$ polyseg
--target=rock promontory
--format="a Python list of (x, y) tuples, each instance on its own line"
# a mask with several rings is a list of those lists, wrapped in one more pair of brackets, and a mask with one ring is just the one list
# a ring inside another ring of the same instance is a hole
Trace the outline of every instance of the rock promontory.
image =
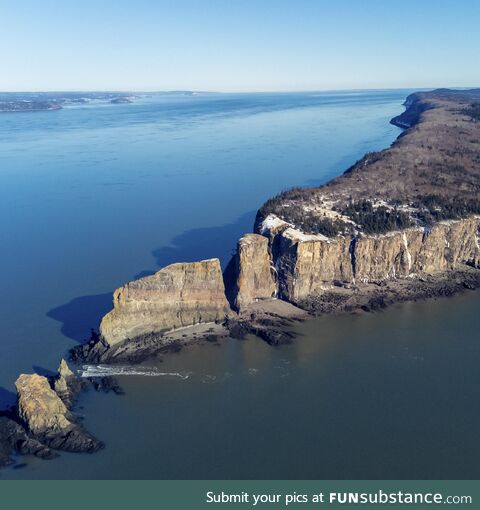
[(367, 154), (340, 176), (320, 187), (291, 189), (269, 200), (258, 210), (253, 234), (246, 234), (238, 242), (236, 251), (222, 275), (218, 259), (198, 262), (173, 264), (148, 277), (131, 282), (115, 291), (112, 310), (101, 321), (99, 335), (73, 352), (75, 358), (108, 362), (122, 359), (139, 360), (172, 342), (177, 331), (187, 328), (181, 336), (193, 339), (190, 328), (199, 324), (222, 323), (234, 337), (253, 332), (274, 345), (289, 340), (282, 331), (285, 321), (302, 317), (301, 310), (316, 313), (362, 310), (373, 311), (397, 301), (450, 295), (463, 289), (480, 287), (480, 117), (480, 89), (456, 91), (441, 89), (409, 95), (405, 103), (406, 111), (391, 121), (404, 130), (390, 148)]
[(91, 360), (110, 360), (133, 359), (135, 351), (153, 344), (155, 348), (168, 345), (173, 339), (165, 333), (201, 324), (223, 323), (231, 312), (226, 296), (222, 272), (219, 258), (189, 263), (176, 263), (165, 267), (154, 274), (131, 282), (116, 290), (113, 296), (113, 309), (101, 320), (99, 341), (85, 347), (81, 353), (76, 349), (76, 355)]

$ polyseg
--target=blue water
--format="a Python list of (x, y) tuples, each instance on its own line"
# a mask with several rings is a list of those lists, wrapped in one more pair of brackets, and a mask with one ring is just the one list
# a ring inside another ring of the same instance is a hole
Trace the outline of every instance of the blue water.
[[(0, 265), (2, 273), (0, 300), (0, 401), (11, 401), (14, 381), (20, 372), (55, 370), (65, 351), (86, 337), (110, 306), (113, 288), (174, 261), (187, 261), (218, 256), (225, 265), (240, 234), (251, 230), (255, 212), (266, 198), (291, 186), (319, 184), (342, 171), (366, 152), (387, 147), (401, 132), (387, 122), (403, 110), (402, 103), (409, 90), (340, 93), (153, 95), (125, 105), (89, 104), (53, 112), (0, 115)], [(137, 375), (120, 375), (119, 380), (127, 395), (120, 397), (89, 392), (82, 395), (77, 410), (85, 415), (85, 425), (108, 445), (105, 450), (93, 456), (65, 454), (51, 462), (28, 458), (26, 469), (0, 471), (3, 478), (479, 478), (478, 401), (480, 349), (477, 342), (479, 293), (471, 293), (453, 299), (400, 305), (378, 314), (322, 317), (295, 327), (300, 336), (293, 345), (274, 349), (257, 339), (190, 347), (157, 363), (146, 363)]]

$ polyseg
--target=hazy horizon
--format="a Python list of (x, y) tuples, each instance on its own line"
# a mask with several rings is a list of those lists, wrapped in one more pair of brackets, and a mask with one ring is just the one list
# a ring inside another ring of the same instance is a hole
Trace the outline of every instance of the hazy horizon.
[(316, 93), (343, 92), (356, 92), (408, 90), (432, 90), (440, 88), (464, 90), (480, 88), (480, 82), (478, 85), (462, 86), (447, 86), (416, 87), (412, 86), (392, 87), (368, 88), (352, 88), (318, 89), (278, 90), (251, 90), (247, 91), (237, 90), (199, 90), (191, 88), (180, 89), (150, 90), (113, 88), (109, 89), (81, 89), (79, 88), (65, 89), (54, 88), (46, 90), (0, 90), (0, 94), (19, 94), (23, 93), (27, 94), (44, 93), (123, 93), (146, 94), (179, 93), (185, 92), (199, 94), (261, 94)]

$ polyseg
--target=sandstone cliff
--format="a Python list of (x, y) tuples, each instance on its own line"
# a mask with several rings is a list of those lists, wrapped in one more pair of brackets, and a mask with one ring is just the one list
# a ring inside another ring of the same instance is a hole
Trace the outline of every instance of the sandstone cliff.
[(255, 234), (246, 234), (238, 241), (236, 253), (230, 262), (225, 272), (230, 282), (229, 297), (231, 302), (236, 310), (241, 311), (250, 304), (259, 300), (270, 299), (276, 296), (277, 289), (275, 271), (269, 251), (268, 240), (266, 237)]
[(113, 301), (114, 308), (102, 320), (100, 327), (101, 338), (111, 347), (126, 340), (130, 340), (152, 333), (161, 334), (175, 329), (202, 323), (224, 321), (230, 310), (226, 297), (221, 268), (218, 258), (190, 263), (178, 263), (167, 266), (153, 275), (129, 283), (114, 292)]
[(269, 235), (272, 250), (272, 263), (276, 269), (279, 284), (277, 290), (279, 297), (298, 304), (313, 295), (320, 294), (334, 286), (341, 286), (417, 277), (461, 268), (466, 265), (478, 268), (480, 257), (480, 217), (473, 217), (460, 220), (440, 222), (429, 229), (419, 227), (380, 235), (337, 236), (331, 239), (321, 235), (307, 235), (286, 225), (281, 229), (270, 230), (269, 225), (278, 225), (280, 219), (270, 216), (257, 226), (258, 230)]

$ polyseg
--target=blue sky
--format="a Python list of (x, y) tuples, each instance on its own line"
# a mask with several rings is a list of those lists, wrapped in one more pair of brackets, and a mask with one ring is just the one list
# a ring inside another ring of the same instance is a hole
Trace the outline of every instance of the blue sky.
[(268, 91), (457, 86), (480, 86), (480, 0), (227, 0), (0, 0), (0, 90), (171, 90)]

